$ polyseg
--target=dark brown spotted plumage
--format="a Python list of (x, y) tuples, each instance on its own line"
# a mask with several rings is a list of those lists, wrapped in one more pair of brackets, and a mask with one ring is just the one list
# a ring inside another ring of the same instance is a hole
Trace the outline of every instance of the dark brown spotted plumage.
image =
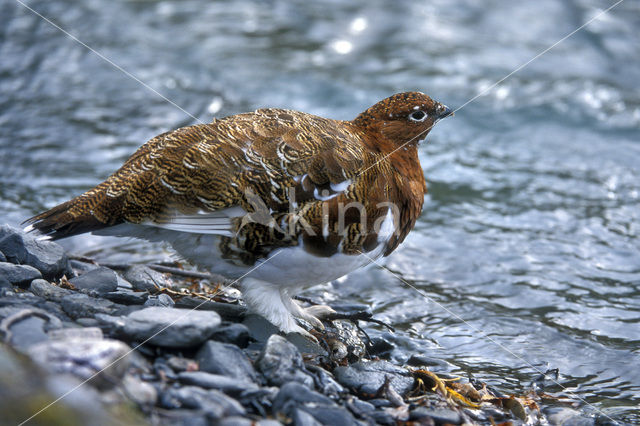
[[(122, 167), (101, 184), (83, 194), (26, 221), (33, 228), (54, 240), (90, 231), (124, 229), (113, 233), (124, 236), (133, 225), (148, 229), (217, 236), (210, 241), (222, 262), (251, 266), (282, 248), (296, 247), (315, 258), (330, 258), (337, 254), (353, 256), (379, 251), (375, 256), (390, 254), (406, 237), (421, 212), (426, 186), (417, 154), (418, 140), (423, 139), (437, 120), (451, 114), (448, 108), (418, 91), (394, 95), (379, 102), (351, 121), (327, 119), (296, 111), (277, 109), (264, 109), (215, 120), (211, 123), (186, 127), (162, 134), (150, 140), (128, 159)], [(391, 215), (393, 219), (392, 232), (381, 241), (380, 226)], [(161, 239), (160, 234), (134, 231), (132, 235), (152, 240)], [(179, 252), (197, 263), (211, 267), (197, 257), (178, 247)]]

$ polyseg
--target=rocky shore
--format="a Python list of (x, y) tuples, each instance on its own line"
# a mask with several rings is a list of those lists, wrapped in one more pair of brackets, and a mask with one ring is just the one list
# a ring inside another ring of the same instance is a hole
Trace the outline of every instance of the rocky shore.
[(546, 405), (544, 395), (533, 392), (521, 397), (505, 396), (475, 381), (450, 377), (446, 363), (423, 354), (414, 354), (401, 366), (389, 362), (393, 344), (381, 338), (370, 340), (358, 325), (372, 316), (365, 306), (344, 305), (333, 307), (340, 313), (318, 337), (318, 344), (298, 336), (280, 336), (268, 322), (246, 313), (237, 291), (193, 274), (163, 273), (144, 265), (133, 265), (123, 269), (101, 266), (86, 260), (71, 259), (57, 243), (39, 240), (7, 225), (0, 227), (0, 336), (4, 343), (0, 345), (0, 416), (5, 424), (107, 425), (111, 424), (246, 425), (354, 425), (535, 424), (594, 425), (602, 422), (561, 404)]

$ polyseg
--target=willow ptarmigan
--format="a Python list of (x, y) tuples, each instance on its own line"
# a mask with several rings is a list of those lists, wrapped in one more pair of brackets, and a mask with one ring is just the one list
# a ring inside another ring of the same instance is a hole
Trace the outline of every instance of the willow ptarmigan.
[(302, 288), (334, 280), (396, 249), (413, 227), (422, 209), (426, 186), (417, 151), (418, 141), (424, 138), (438, 120), (452, 114), (448, 107), (419, 92), (408, 92), (394, 95), (377, 103), (350, 121), (327, 119), (297, 111), (269, 108), (218, 119), (209, 124), (189, 126), (162, 134), (152, 139), (135, 152), (120, 169), (96, 187), (73, 199), (27, 220), (27, 230), (38, 230), (46, 238), (57, 239), (88, 232), (100, 235), (130, 236), (153, 241), (167, 241), (184, 258), (213, 272), (241, 280), (243, 297), (249, 309), (265, 317), (284, 332), (308, 334), (295, 320), (301, 318), (320, 328), (323, 324), (316, 318), (326, 312), (326, 307), (301, 308), (291, 297)]

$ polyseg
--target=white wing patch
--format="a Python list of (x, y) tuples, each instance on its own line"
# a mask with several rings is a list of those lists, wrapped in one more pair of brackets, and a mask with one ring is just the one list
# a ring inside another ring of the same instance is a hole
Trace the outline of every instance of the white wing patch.
[(247, 213), (241, 207), (233, 207), (212, 212), (207, 212), (201, 211), (194, 214), (186, 214), (176, 211), (172, 211), (159, 216), (152, 221), (150, 220), (143, 222), (142, 225), (151, 226), (183, 232), (201, 234), (211, 234), (229, 236), (233, 236), (232, 227), (232, 218), (243, 216)]

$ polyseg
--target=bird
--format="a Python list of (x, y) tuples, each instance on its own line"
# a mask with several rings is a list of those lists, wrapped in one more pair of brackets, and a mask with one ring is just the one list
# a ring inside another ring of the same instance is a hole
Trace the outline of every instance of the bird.
[(289, 109), (268, 108), (215, 119), (210, 123), (190, 125), (158, 135), (139, 148), (118, 170), (97, 186), (74, 198), (26, 220), (25, 232), (39, 232), (40, 238), (55, 240), (85, 233), (138, 238), (153, 242), (168, 242), (182, 258), (213, 273), (239, 280), (243, 299), (249, 311), (264, 317), (284, 333), (296, 333), (311, 336), (298, 320), (303, 320), (316, 329), (324, 328), (320, 319), (333, 311), (326, 305), (303, 307), (293, 298), (304, 288), (332, 281), (393, 252), (412, 229), (421, 213), (427, 188), (418, 153), (418, 146), (438, 120), (454, 114), (451, 109), (421, 92), (396, 93), (378, 102), (351, 120), (335, 120)]

